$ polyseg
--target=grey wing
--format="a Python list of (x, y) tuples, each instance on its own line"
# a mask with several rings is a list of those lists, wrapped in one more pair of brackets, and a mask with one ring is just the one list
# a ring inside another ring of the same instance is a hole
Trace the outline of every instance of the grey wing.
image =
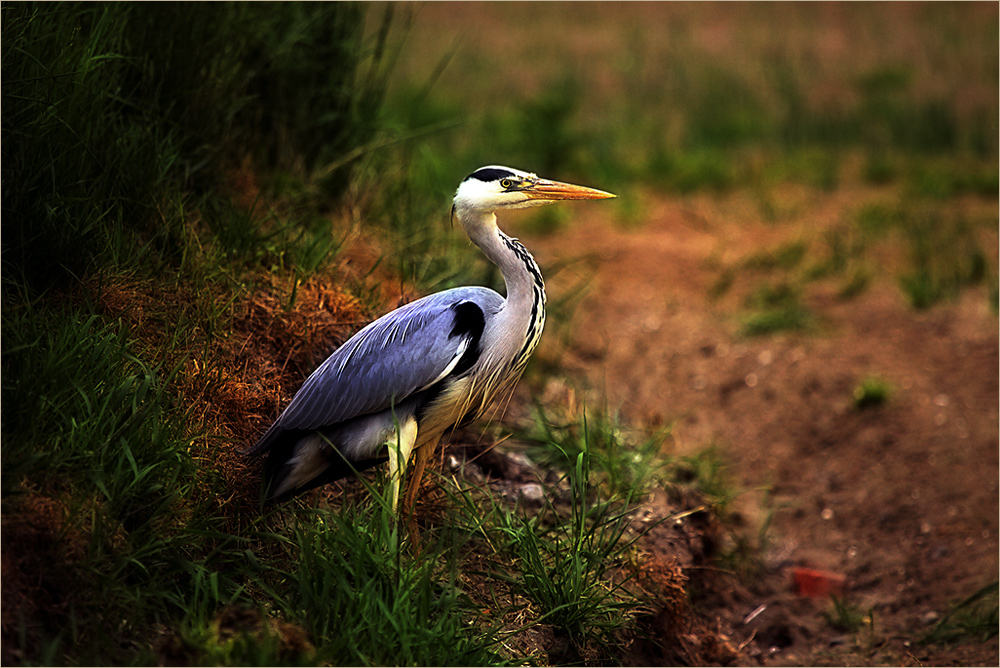
[(458, 288), (428, 296), (410, 303), (374, 321), (342, 345), (309, 377), (280, 417), (248, 454), (256, 454), (265, 449), (275, 432), (286, 430), (308, 430), (339, 423), (352, 418), (384, 410), (446, 377), (478, 341), (485, 320), (493, 316), (502, 305), (503, 299), (496, 292), (483, 288)]

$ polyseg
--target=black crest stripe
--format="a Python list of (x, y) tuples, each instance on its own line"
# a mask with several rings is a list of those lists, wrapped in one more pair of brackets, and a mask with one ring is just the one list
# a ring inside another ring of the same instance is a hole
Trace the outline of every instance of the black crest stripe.
[(485, 182), (493, 181), (505, 178), (513, 178), (517, 177), (514, 173), (504, 169), (494, 168), (482, 168), (469, 175), (465, 180), (474, 179)]

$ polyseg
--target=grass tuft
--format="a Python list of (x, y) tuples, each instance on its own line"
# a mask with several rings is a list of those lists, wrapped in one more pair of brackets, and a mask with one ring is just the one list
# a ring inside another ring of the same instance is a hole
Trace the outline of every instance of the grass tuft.
[(409, 544), (394, 518), (377, 504), (368, 504), (363, 508), (347, 503), (341, 509), (328, 511), (299, 509), (294, 528), (286, 542), (291, 569), (260, 573), (261, 586), (270, 594), (285, 617), (304, 625), (317, 648), (316, 661), (345, 665), (479, 665), (496, 662), (488, 624), (482, 624), (460, 588), (455, 558), (458, 551), (452, 534), (441, 532), (433, 543), (422, 546), (419, 558), (409, 553)]
[(539, 465), (565, 471), (572, 470), (581, 455), (587, 453), (588, 477), (600, 482), (609, 495), (635, 498), (644, 493), (652, 482), (662, 463), (659, 457), (662, 444), (669, 435), (669, 428), (651, 431), (628, 429), (615, 417), (600, 413), (575, 412), (571, 409), (555, 416), (552, 410), (536, 401), (528, 429), (517, 433), (518, 440), (528, 444), (527, 455)]
[(922, 639), (922, 644), (952, 644), (964, 642), (986, 642), (993, 638), (997, 637), (1000, 626), (1000, 604), (998, 604), (998, 592), (1000, 588), (996, 580), (986, 585), (955, 605)]
[(800, 290), (784, 282), (776, 286), (764, 284), (748, 297), (746, 302), (751, 311), (743, 319), (742, 334), (751, 337), (771, 335), (782, 332), (799, 332), (814, 329), (817, 325), (816, 315), (802, 304)]
[(856, 386), (853, 392), (853, 402), (856, 409), (860, 410), (882, 406), (886, 404), (891, 397), (893, 390), (891, 384), (883, 379), (872, 376), (864, 379)]

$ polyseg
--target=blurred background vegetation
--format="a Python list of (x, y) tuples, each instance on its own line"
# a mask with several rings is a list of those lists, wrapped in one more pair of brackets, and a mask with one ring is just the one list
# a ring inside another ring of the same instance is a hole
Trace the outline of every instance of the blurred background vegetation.
[[(435, 21), (417, 20), (425, 8), (396, 4), (310, 3), (64, 3), (5, 3), (2, 7), (2, 356), (4, 553), (23, 548), (25, 560), (5, 562), (3, 658), (27, 664), (192, 662), (223, 663), (475, 663), (521, 660), (500, 652), (496, 631), (454, 587), (455, 559), (411, 560), (397, 531), (378, 513), (349, 506), (341, 514), (255, 519), (256, 506), (237, 502), (219, 454), (246, 445), (237, 426), (220, 436), (220, 421), (198, 406), (225, 386), (236, 311), (265, 288), (280, 294), (273, 321), (296, 305), (296, 288), (321, 273), (353, 295), (358, 320), (384, 309), (368, 277), (344, 273), (339, 252), (358, 226), (381, 238), (382, 265), (420, 291), (499, 279), (447, 226), (448, 199), (459, 180), (478, 165), (500, 162), (626, 194), (644, 189), (669, 195), (751, 189), (764, 216), (781, 217), (771, 190), (789, 182), (826, 190), (867, 185), (898, 191), (860, 209), (835, 237), (749, 269), (809, 279), (834, 271), (845, 275), (845, 290), (858, 289), (857, 260), (888, 234), (909, 244), (911, 260), (898, 279), (914, 307), (925, 308), (973, 283), (997, 280), (976, 230), (997, 220), (969, 219), (946, 205), (957, 197), (998, 195), (997, 35), (995, 7), (935, 3), (896, 9), (884, 4), (783, 5), (781, 22), (770, 5), (612, 7), (507, 4), (434, 7)], [(528, 528), (499, 515), (493, 539), (507, 541), (499, 558), (531, 563), (526, 554), (548, 554)], [(236, 634), (217, 615), (229, 604), (251, 605), (308, 629), (308, 642), (274, 621), (244, 620)], [(447, 17), (481, 12), (502, 26), (488, 39), (456, 31)], [(470, 529), (461, 521), (432, 548), (447, 556), (484, 527)], [(793, 323), (809, 324), (794, 312), (794, 292), (771, 291), (756, 304), (766, 311), (791, 308)], [(623, 473), (613, 447), (605, 458), (616, 492), (645, 484)], [(602, 590), (591, 615), (619, 614), (623, 600)], [(592, 543), (605, 533), (567, 523), (564, 540)], [(636, 197), (622, 197), (615, 214), (626, 224), (641, 219)], [(546, 38), (561, 24), (578, 24), (576, 43)], [(538, 229), (556, 229), (563, 213), (538, 213)], [(771, 331), (775, 319), (748, 322), (748, 334)], [(718, 14), (716, 32), (694, 16), (702, 10)], [(575, 563), (587, 589), (599, 576)], [(114, 309), (107, 304), (123, 294), (135, 298)]]

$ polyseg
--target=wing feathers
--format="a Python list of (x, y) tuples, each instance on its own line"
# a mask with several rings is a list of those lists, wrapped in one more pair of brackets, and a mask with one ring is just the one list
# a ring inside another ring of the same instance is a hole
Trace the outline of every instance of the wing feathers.
[(410, 303), (369, 324), (335, 351), (308, 379), (272, 428), (250, 452), (257, 453), (267, 448), (269, 435), (276, 428), (283, 430), (307, 430), (335, 424), (362, 415), (383, 410), (440, 381), (452, 373), (464, 373), (474, 362), (486, 318), (497, 312), (503, 301), (497, 293), (483, 288), (460, 288), (432, 295)]

